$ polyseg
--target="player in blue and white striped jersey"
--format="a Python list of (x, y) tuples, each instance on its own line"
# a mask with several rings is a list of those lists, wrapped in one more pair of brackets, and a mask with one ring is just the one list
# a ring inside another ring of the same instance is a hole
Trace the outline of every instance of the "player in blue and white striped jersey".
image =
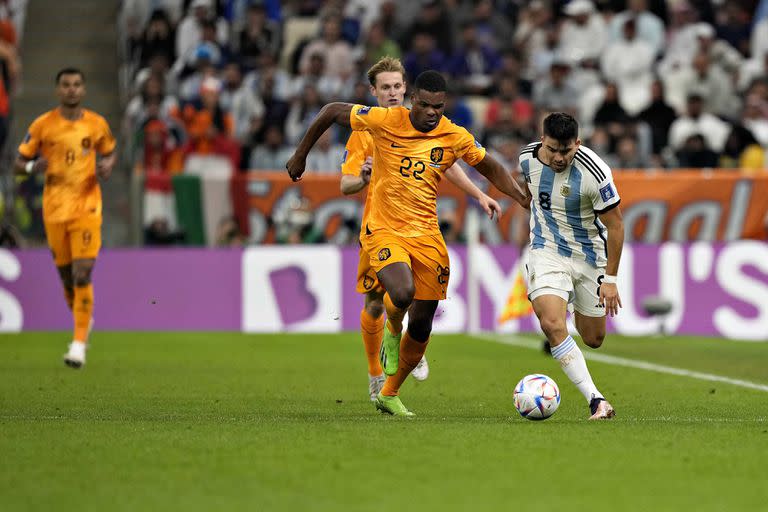
[(594, 384), (580, 349), (568, 332), (566, 323), (567, 305), (572, 302), (575, 313), (575, 325), (585, 344), (593, 348), (601, 347), (606, 333), (606, 314), (616, 315), (621, 304), (616, 282), (624, 235), (619, 194), (613, 182), (610, 168), (590, 149), (580, 145), (577, 121), (566, 113), (552, 113), (544, 119), (542, 141), (527, 145), (520, 153), (520, 167), (532, 196), (530, 228), (530, 250), (528, 266), (529, 296), (542, 328), (551, 346), (552, 354), (560, 363), (564, 371), (589, 402), (592, 419), (612, 418), (615, 412)]

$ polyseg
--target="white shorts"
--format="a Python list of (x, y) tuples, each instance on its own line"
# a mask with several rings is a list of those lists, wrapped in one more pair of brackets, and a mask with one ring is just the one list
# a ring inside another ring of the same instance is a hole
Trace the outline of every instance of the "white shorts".
[(531, 301), (543, 295), (555, 295), (560, 297), (568, 303), (572, 303), (575, 310), (583, 315), (591, 317), (605, 317), (605, 308), (599, 305), (599, 287), (605, 273), (605, 267), (595, 268), (585, 261), (562, 256), (549, 250), (542, 249), (530, 250), (527, 266), (528, 288), (528, 296)]

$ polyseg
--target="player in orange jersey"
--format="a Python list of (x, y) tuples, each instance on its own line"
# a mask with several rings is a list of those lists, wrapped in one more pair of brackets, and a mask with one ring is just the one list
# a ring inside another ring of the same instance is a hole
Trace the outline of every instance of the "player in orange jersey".
[(31, 125), (25, 138), (19, 147), (15, 167), (18, 174), (44, 173), (43, 216), (47, 239), (64, 288), (65, 298), (74, 318), (74, 336), (64, 360), (68, 366), (79, 369), (85, 362), (85, 351), (91, 326), (94, 297), (91, 273), (101, 245), (102, 202), (98, 178), (108, 179), (116, 161), (115, 151), (116, 142), (105, 119), (99, 115), (80, 106), (85, 93), (84, 75), (79, 69), (65, 68), (56, 75), (56, 93), (60, 103), (58, 107), (38, 117)]
[[(398, 107), (384, 108), (333, 102), (324, 106), (309, 128), (286, 166), (293, 181), (299, 180), (304, 172), (307, 154), (322, 133), (335, 123), (371, 133), (374, 145), (367, 220), (361, 230), (360, 242), (380, 282), (387, 291), (384, 297), (387, 319), (382, 347), (382, 360), (387, 380), (376, 401), (377, 409), (402, 417), (412, 415), (399, 399), (399, 388), (425, 352), (431, 332), (433, 319), (439, 300), (445, 299), (450, 270), (447, 249), (440, 233), (436, 211), (437, 184), (447, 169), (460, 158), (473, 166), (501, 191), (527, 207), (532, 197), (521, 190), (510, 174), (465, 130), (444, 117), (446, 81), (438, 72), (429, 70), (417, 76), (411, 98), (412, 108)], [(408, 330), (402, 334), (405, 311), (409, 313)]]
[[(357, 291), (365, 295), (364, 307), (360, 316), (361, 332), (368, 361), (369, 393), (371, 400), (375, 401), (384, 384), (385, 378), (379, 359), (384, 327), (384, 293), (372, 268), (367, 254), (361, 248), (358, 269)], [(354, 194), (364, 189), (369, 183), (372, 166), (373, 142), (371, 134), (366, 131), (353, 131), (347, 143), (342, 164), (341, 190), (345, 195)], [(404, 67), (399, 60), (391, 57), (384, 57), (371, 67), (367, 73), (370, 84), (370, 91), (381, 107), (398, 107), (402, 105), (406, 88)], [(457, 163), (445, 170), (445, 176), (468, 195), (476, 199), (491, 219), (500, 213), (501, 209), (498, 203), (480, 190), (466, 175)], [(426, 357), (423, 356), (411, 374), (416, 380), (423, 381), (429, 376), (429, 367)], [(369, 210), (366, 205), (363, 213), (362, 224), (366, 223)]]

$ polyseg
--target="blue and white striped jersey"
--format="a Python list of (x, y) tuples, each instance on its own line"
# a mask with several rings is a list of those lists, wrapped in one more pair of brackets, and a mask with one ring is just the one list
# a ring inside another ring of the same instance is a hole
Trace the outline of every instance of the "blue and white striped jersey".
[(582, 145), (577, 151), (570, 167), (565, 171), (558, 173), (540, 161), (538, 155), (542, 142), (528, 144), (521, 152), (519, 159), (520, 167), (532, 196), (530, 226), (530, 249), (544, 249), (554, 251), (563, 256), (586, 260), (592, 267), (604, 267), (607, 261), (606, 229), (596, 215), (607, 211), (618, 205), (620, 200), (609, 166), (593, 151)]

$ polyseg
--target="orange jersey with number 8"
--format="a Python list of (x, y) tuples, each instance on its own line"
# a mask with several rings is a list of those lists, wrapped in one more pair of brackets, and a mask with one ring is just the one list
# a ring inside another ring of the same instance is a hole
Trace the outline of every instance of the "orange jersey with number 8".
[(96, 153), (107, 155), (114, 150), (116, 142), (105, 119), (94, 112), (83, 109), (81, 119), (72, 121), (63, 117), (57, 108), (40, 116), (32, 123), (24, 140), (18, 149), (19, 153), (28, 160), (43, 156), (48, 162), (43, 197), (43, 214), (45, 222), (57, 223), (92, 215), (101, 215), (102, 207), (101, 192), (96, 175)]
[(438, 125), (430, 132), (420, 132), (413, 127), (409, 117), (410, 111), (404, 107), (383, 108), (354, 105), (350, 115), (352, 130), (371, 132), (373, 148), (373, 169), (367, 201), (367, 220), (361, 229), (370, 231), (385, 230), (397, 233), (401, 238), (440, 234), (436, 208), (437, 186), (444, 172), (460, 158), (473, 167), (485, 157), (485, 150), (467, 130), (442, 117)]

